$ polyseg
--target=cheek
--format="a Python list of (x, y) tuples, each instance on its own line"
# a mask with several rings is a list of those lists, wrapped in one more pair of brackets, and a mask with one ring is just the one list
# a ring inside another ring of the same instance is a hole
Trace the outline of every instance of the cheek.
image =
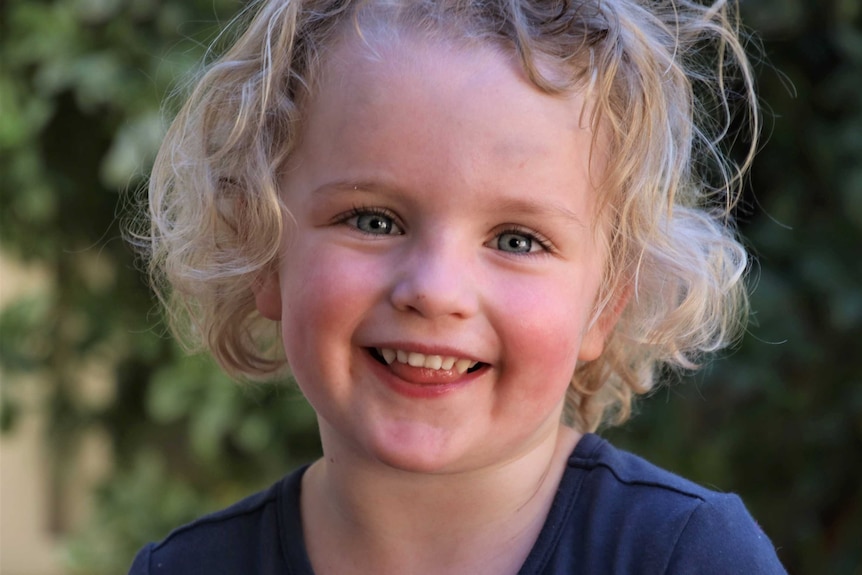
[(567, 388), (575, 369), (584, 326), (588, 319), (589, 305), (582, 305), (584, 295), (575, 290), (562, 290), (558, 282), (548, 283), (537, 290), (535, 283), (527, 293), (509, 289), (502, 309), (507, 310), (504, 320), (507, 326), (505, 333), (508, 365), (516, 379), (516, 392), (523, 395), (522, 400), (530, 402), (559, 401)]
[(282, 299), (283, 303), (282, 326), (285, 349), (290, 366), (298, 365), (325, 354), (327, 363), (345, 359), (350, 350), (350, 341), (358, 323), (380, 294), (379, 275), (361, 258), (349, 257), (346, 251), (331, 248), (298, 250), (284, 263), (282, 270)]
[(282, 268), (282, 300), (283, 304), (282, 325), (285, 345), (289, 360), (293, 365), (298, 357), (307, 356), (317, 346), (316, 339), (337, 324), (335, 319), (344, 312), (344, 301), (350, 297), (348, 283), (344, 281), (341, 273), (332, 273), (339, 268), (332, 266), (325, 257), (315, 258), (313, 252), (308, 254), (294, 253)]

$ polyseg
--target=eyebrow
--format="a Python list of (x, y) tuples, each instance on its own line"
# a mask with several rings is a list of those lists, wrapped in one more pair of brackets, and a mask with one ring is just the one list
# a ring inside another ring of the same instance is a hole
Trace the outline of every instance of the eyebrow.
[(580, 227), (585, 227), (584, 223), (576, 213), (568, 208), (554, 203), (532, 201), (519, 198), (503, 198), (492, 210), (503, 213), (513, 213), (524, 214), (537, 217), (545, 217), (562, 219)]
[[(489, 211), (501, 213), (514, 213), (537, 217), (543, 217), (561, 219), (580, 227), (587, 227), (581, 218), (573, 211), (563, 206), (553, 203), (536, 201), (520, 198), (504, 197), (492, 207), (489, 207)], [(341, 180), (325, 183), (315, 189), (313, 194), (332, 192), (381, 192), (393, 195), (398, 195), (397, 188), (377, 181), (363, 180)]]
[(339, 180), (322, 184), (313, 190), (313, 194), (317, 194), (331, 192), (350, 192), (354, 191), (361, 192), (385, 192), (394, 194), (397, 193), (394, 187), (373, 181), (361, 180)]

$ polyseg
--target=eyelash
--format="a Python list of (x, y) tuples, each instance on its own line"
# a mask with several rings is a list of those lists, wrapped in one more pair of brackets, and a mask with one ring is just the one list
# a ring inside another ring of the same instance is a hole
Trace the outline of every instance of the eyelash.
[(553, 245), (549, 239), (541, 234), (529, 229), (515, 225), (510, 226), (498, 232), (494, 236), (495, 240), (507, 234), (512, 234), (522, 236), (529, 239), (537, 244), (542, 250), (534, 252), (527, 252), (519, 253), (516, 255), (529, 256), (535, 256), (546, 255), (556, 253)]
[[(385, 208), (358, 205), (353, 207), (348, 211), (338, 216), (334, 220), (334, 224), (347, 224), (350, 220), (364, 216), (376, 216), (390, 220), (396, 227), (403, 231), (403, 227), (399, 221), (395, 213)], [(358, 231), (370, 235), (374, 234), (361, 229), (357, 226), (352, 226)]]

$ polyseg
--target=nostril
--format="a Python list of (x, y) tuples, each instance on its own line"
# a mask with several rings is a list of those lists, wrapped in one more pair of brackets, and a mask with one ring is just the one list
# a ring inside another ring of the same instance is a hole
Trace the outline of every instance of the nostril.
[(435, 258), (430, 261), (415, 264), (411, 269), (399, 275), (394, 279), (389, 297), (390, 302), (397, 310), (430, 318), (449, 316), (467, 317), (476, 314), (478, 306), (477, 293), (473, 285), (461, 270), (457, 270), (455, 260)]

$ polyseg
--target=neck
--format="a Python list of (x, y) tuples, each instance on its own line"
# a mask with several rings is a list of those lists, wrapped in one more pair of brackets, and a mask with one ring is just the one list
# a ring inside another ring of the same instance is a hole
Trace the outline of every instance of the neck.
[[(535, 542), (550, 507), (569, 455), (580, 436), (571, 429), (563, 427), (520, 456), (495, 466), (447, 474), (414, 473), (355, 458), (326, 457), (310, 467), (303, 481), (302, 510), (306, 542), (316, 573), (483, 573), (516, 572)], [(339, 549), (338, 557), (333, 557), (332, 549)], [(334, 563), (341, 558), (347, 565)]]

